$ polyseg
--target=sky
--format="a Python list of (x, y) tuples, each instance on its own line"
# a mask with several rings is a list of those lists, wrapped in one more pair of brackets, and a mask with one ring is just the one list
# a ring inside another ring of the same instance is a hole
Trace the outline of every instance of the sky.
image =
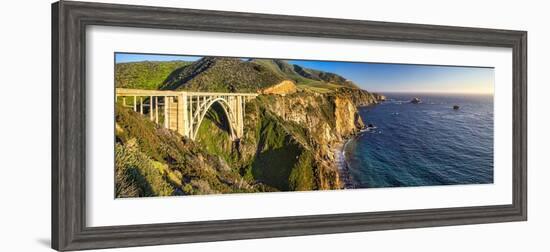
[[(494, 68), (480, 67), (448, 66), (423, 65), (407, 64), (379, 63), (347, 62), (302, 60), (288, 60), (289, 63), (299, 65), (303, 67), (310, 68), (335, 73), (340, 75), (347, 79), (351, 80), (363, 89), (374, 92), (407, 92), (430, 93), (461, 93), (484, 94), (493, 94), (494, 90)], [(162, 55), (146, 54), (134, 54), (118, 53), (114, 55), (116, 63), (146, 61), (173, 61), (177, 60), (190, 61), (196, 61), (202, 57), (190, 56)]]

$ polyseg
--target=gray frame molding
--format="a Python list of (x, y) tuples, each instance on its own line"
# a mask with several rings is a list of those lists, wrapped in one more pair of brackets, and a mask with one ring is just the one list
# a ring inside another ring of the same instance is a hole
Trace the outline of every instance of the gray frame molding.
[[(183, 9), (61, 1), (52, 5), (52, 225), (52, 248), (59, 250), (71, 250), (152, 245), (319, 234), (408, 228), (516, 221), (525, 221), (527, 217), (527, 31), (517, 31), (396, 23), (275, 15)], [(376, 212), (212, 221), (101, 227), (85, 227), (85, 205), (86, 133), (85, 28), (89, 25), (95, 25), (228, 32), (353, 39), (469, 45), (513, 48), (513, 167), (513, 203), (509, 205)]]

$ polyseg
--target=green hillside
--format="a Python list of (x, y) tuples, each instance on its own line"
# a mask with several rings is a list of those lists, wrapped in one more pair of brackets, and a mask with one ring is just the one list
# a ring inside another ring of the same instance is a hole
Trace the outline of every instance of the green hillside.
[(336, 74), (302, 67), (298, 65), (288, 63), (287, 61), (282, 60), (260, 59), (255, 59), (250, 62), (261, 65), (283, 77), (283, 78), (290, 79), (296, 82), (297, 86), (301, 89), (305, 89), (317, 92), (326, 93), (342, 87), (354, 88), (358, 88), (354, 83), (341, 76)]
[(146, 61), (142, 62), (138, 62), (120, 63), (116, 64), (115, 84), (117, 88), (151, 89), (158, 89), (172, 73), (177, 71), (190, 64), (190, 62), (180, 61), (167, 61), (163, 62), (151, 61)]
[(294, 71), (294, 67), (285, 61), (281, 60), (261, 59), (254, 59), (249, 62), (256, 64), (261, 65), (278, 74), (284, 78), (293, 80), (297, 83), (306, 83), (312, 81), (306, 78), (305, 78)]
[[(273, 189), (261, 184), (257, 184), (253, 181), (244, 181), (236, 169), (232, 169), (228, 164), (232, 160), (225, 160), (214, 151), (206, 149), (203, 144), (191, 141), (172, 131), (160, 127), (143, 116), (129, 109), (116, 105), (116, 124), (115, 169), (116, 197), (134, 197), (184, 195), (264, 191)], [(207, 119), (208, 123), (213, 122)], [(223, 156), (228, 157), (229, 154)]]
[(262, 59), (242, 60), (238, 58), (212, 57), (205, 57), (194, 62), (176, 61), (169, 61), (163, 62), (151, 61), (124, 63), (116, 64), (116, 87), (121, 88), (149, 89), (182, 90), (225, 92), (254, 92), (278, 83), (284, 80), (293, 80), (299, 89), (322, 93), (331, 92), (341, 87), (358, 88), (354, 83), (337, 74), (306, 68), (280, 60)]
[(261, 65), (251, 63), (235, 58), (211, 57), (205, 57), (172, 74), (161, 88), (167, 90), (179, 90), (183, 89), (197, 91), (230, 92), (255, 92), (260, 89), (273, 85), (282, 81), (284, 78), (271, 70)]
[(213, 57), (205, 57), (194, 62), (174, 61), (159, 62), (153, 61), (122, 63), (116, 64), (116, 87), (123, 88), (150, 89), (177, 90), (209, 91), (218, 92), (255, 92), (278, 83), (284, 80), (293, 80), (300, 90), (309, 90), (322, 93), (330, 92), (342, 87), (357, 88), (354, 83), (337, 74), (300, 67), (283, 60), (260, 59), (244, 60), (237, 58)]

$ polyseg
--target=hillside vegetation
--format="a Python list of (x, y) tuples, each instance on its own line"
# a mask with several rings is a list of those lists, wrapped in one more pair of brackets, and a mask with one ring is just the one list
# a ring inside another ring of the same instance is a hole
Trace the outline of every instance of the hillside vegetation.
[(116, 87), (123, 88), (146, 89), (158, 89), (167, 79), (173, 72), (190, 64), (189, 62), (181, 61), (169, 61), (163, 62), (146, 61), (142, 62), (133, 62), (116, 64), (115, 75), (115, 81)]
[(155, 196), (185, 195), (242, 192), (253, 192), (270, 190), (259, 184), (251, 184), (244, 180), (237, 170), (231, 168), (223, 157), (210, 153), (199, 145), (169, 130), (159, 127), (145, 117), (126, 108), (117, 105), (116, 114), (116, 161), (115, 165), (116, 183), (116, 197)]
[(312, 69), (304, 68), (295, 64), (290, 64), (286, 61), (282, 60), (260, 59), (256, 59), (249, 61), (252, 63), (261, 65), (280, 75), (281, 77), (295, 81), (299, 85), (304, 87), (317, 85), (317, 87), (321, 87), (324, 83), (328, 88), (339, 87), (357, 88), (357, 86), (352, 82), (339, 75), (332, 73)]
[(279, 83), (284, 80), (292, 80), (300, 90), (310, 90), (323, 93), (330, 92), (342, 87), (356, 89), (357, 87), (354, 83), (337, 74), (305, 68), (282, 60), (261, 59), (245, 60), (237, 58), (211, 57), (205, 57), (194, 62), (173, 61), (165, 62), (143, 62), (119, 63), (116, 67), (116, 87), (146, 89), (185, 90), (221, 92), (255, 92)]
[(237, 58), (205, 57), (184, 68), (178, 70), (172, 74), (161, 89), (178, 90), (182, 89), (198, 91), (227, 92), (254, 92), (259, 89), (267, 87), (283, 80), (283, 78), (260, 65), (248, 63)]

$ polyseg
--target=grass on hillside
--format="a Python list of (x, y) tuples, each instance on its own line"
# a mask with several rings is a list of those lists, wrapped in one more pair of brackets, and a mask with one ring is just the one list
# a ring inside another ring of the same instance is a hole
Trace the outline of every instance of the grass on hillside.
[(197, 91), (224, 92), (255, 92), (261, 89), (281, 82), (283, 78), (274, 72), (269, 70), (264, 66), (243, 61), (235, 58), (213, 57), (204, 57), (175, 74), (169, 77), (167, 81), (162, 87), (162, 89), (173, 90), (179, 90), (183, 89)]
[(118, 88), (148, 89), (150, 90), (157, 89), (165, 82), (174, 71), (190, 64), (190, 62), (180, 61), (169, 61), (163, 62), (146, 61), (142, 62), (138, 62), (120, 63), (116, 64), (115, 85)]
[(336, 90), (342, 87), (341, 85), (332, 83), (328, 83), (323, 81), (310, 81), (308, 82), (298, 83), (297, 86), (298, 90), (306, 91), (307, 90), (319, 93), (324, 93), (322, 94), (334, 92)]

